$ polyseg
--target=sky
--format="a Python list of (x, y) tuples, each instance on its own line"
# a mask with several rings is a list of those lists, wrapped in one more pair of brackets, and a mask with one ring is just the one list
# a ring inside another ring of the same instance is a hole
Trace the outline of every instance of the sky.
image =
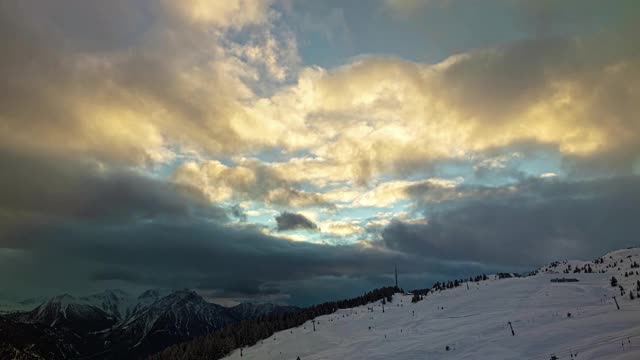
[(366, 1), (238, 0), (56, 0), (0, 0), (0, 249), (0, 300), (63, 293), (83, 294), (116, 287), (134, 292), (150, 288), (192, 288), (213, 302), (263, 301), (301, 305), (354, 296), (375, 287), (393, 285), (393, 268), (397, 264), (402, 288), (429, 288), (433, 282), (499, 271), (527, 271), (559, 258), (592, 259), (610, 250), (640, 244), (640, 121), (637, 104), (640, 99), (640, 7), (636, 0), (486, 0), (370, 0)]

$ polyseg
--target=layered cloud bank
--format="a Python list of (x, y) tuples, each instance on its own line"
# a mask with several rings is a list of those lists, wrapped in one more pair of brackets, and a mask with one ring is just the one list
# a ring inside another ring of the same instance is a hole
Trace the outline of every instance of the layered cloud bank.
[[(465, 2), (378, 1), (372, 9), (359, 9), (357, 2), (330, 8), (291, 1), (61, 1), (51, 4), (29, 1), (8, 1), (0, 6), (0, 76), (0, 199), (0, 276), (6, 296), (35, 294), (37, 289), (70, 291), (109, 286), (189, 286), (215, 297), (256, 297), (303, 303), (317, 300), (317, 286), (329, 289), (326, 295), (351, 293), (389, 281), (384, 271), (401, 262), (410, 288), (438, 279), (496, 269), (524, 269), (555, 258), (598, 255), (608, 249), (631, 245), (639, 236), (632, 223), (640, 198), (640, 125), (636, 103), (640, 96), (640, 49), (633, 40), (640, 22), (640, 11), (633, 1), (610, 5), (592, 1), (576, 12), (575, 26), (566, 29), (545, 14), (566, 14), (572, 4), (531, 6), (513, 2), (510, 16), (524, 27), (498, 29), (520, 36), (488, 42), (482, 39), (432, 60), (390, 50), (358, 31), (360, 10), (392, 34), (421, 16), (454, 17), (464, 13)], [(329, 45), (339, 65), (323, 66), (318, 51)], [(507, 5), (489, 2), (486, 21)], [(443, 44), (460, 42), (456, 34), (438, 34)], [(340, 55), (342, 40), (356, 56)], [(359, 44), (378, 44), (375, 52), (358, 49)], [(319, 18), (338, 24), (328, 32)], [(416, 43), (427, 54), (434, 48)], [(592, 19), (594, 12), (609, 15)]]

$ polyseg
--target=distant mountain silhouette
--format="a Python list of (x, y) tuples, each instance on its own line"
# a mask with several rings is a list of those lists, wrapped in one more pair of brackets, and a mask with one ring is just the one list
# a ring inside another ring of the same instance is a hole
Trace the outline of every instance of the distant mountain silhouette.
[[(0, 342), (7, 350), (8, 358), (29, 359), (39, 357), (50, 359), (72, 358), (94, 355), (98, 358), (118, 359), (141, 358), (177, 343), (186, 341), (221, 329), (228, 325), (270, 314), (281, 314), (299, 310), (295, 307), (270, 304), (242, 304), (229, 308), (208, 302), (193, 290), (167, 291), (152, 289), (144, 292), (136, 298), (120, 290), (109, 290), (93, 295), (78, 297), (67, 294), (52, 297), (30, 311), (16, 311), (0, 316), (0, 330), (13, 335)], [(30, 342), (40, 344), (32, 349), (27, 350)]]

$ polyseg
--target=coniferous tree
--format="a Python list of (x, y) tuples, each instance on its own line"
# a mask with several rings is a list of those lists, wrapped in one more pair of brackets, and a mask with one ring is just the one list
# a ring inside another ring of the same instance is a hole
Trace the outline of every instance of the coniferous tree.
[(611, 280), (610, 278), (610, 283), (612, 287), (616, 287), (618, 284), (618, 280), (614, 277), (616, 276), (612, 276)]

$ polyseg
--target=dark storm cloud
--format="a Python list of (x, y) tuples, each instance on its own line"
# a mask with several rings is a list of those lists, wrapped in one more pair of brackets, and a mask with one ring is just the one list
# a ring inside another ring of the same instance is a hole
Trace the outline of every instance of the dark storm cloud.
[(0, 192), (1, 198), (0, 209), (5, 218), (15, 216), (25, 218), (32, 217), (70, 219), (103, 223), (110, 222), (157, 219), (163, 217), (178, 219), (198, 216), (221, 220), (226, 218), (225, 212), (217, 206), (211, 205), (202, 193), (195, 189), (158, 180), (127, 169), (106, 169), (101, 164), (88, 160), (35, 155), (0, 149)]
[(303, 215), (294, 213), (284, 212), (279, 215), (275, 217), (277, 224), (277, 230), (280, 231), (297, 230), (295, 229), (311, 230), (315, 231), (318, 230), (318, 226), (312, 221)]
[[(82, 223), (34, 225), (18, 229), (19, 238), (2, 247), (10, 250), (28, 255), (28, 259), (16, 259), (13, 269), (8, 262), (1, 265), (0, 277), (7, 288), (17, 286), (9, 275), (20, 270), (22, 283), (27, 282), (31, 287), (54, 280), (63, 284), (79, 272), (92, 274), (88, 280), (77, 279), (77, 284), (66, 284), (84, 289), (87, 281), (120, 280), (149, 286), (207, 288), (236, 293), (240, 290), (234, 284), (243, 283), (243, 293), (260, 292), (262, 284), (281, 281), (312, 281), (315, 276), (338, 276), (355, 277), (378, 271), (382, 268), (388, 268), (406, 256), (358, 246), (333, 246), (294, 242), (265, 235), (252, 229), (239, 229), (199, 220), (190, 222), (134, 223), (126, 225), (110, 226), (86, 225)], [(54, 268), (56, 272), (48, 273), (46, 268)], [(54, 279), (49, 278), (52, 273), (56, 274)]]
[(223, 281), (218, 278), (213, 278), (211, 279), (206, 279), (198, 284), (195, 288), (202, 289), (218, 289), (216, 292), (217, 295), (222, 295), (226, 297), (252, 297), (273, 295), (280, 294), (281, 290), (277, 287), (273, 287), (271, 283), (266, 283), (256, 279), (248, 279), (245, 281), (239, 282), (234, 279), (230, 279), (227, 281)]
[(473, 261), (484, 263), (507, 265), (539, 265), (555, 259), (573, 258), (588, 259), (617, 248), (636, 245), (640, 236), (640, 231), (636, 225), (637, 216), (640, 212), (640, 176), (576, 182), (532, 179), (510, 187), (498, 188), (491, 192), (491, 196), (460, 202), (441, 211), (432, 211), (425, 224), (412, 224), (395, 221), (382, 231), (383, 243), (390, 249), (444, 259)]
[(120, 281), (124, 281), (132, 283), (138, 282), (141, 280), (139, 275), (134, 272), (124, 269), (101, 269), (94, 272), (89, 276), (89, 281), (109, 281), (113, 280)]

